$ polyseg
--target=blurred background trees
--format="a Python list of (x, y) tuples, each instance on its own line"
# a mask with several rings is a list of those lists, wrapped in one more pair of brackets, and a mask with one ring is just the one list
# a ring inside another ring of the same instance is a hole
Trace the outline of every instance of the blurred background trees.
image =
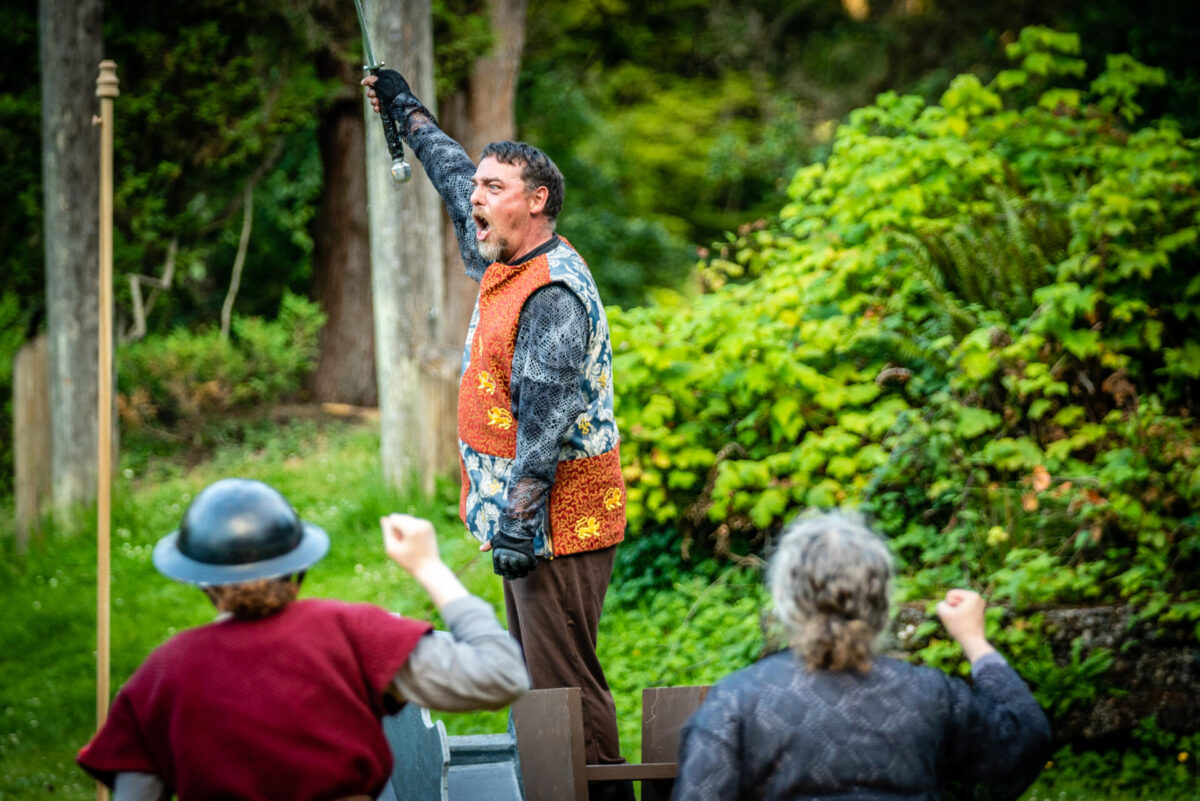
[[(1091, 4), (1082, 1), (939, 3), (932, 0), (715, 2), (684, 0), (645, 4), (589, 0), (532, 0), (507, 6), (476, 0), (438, 0), (434, 5), (438, 97), (448, 129), (467, 142), (477, 136), (465, 107), (480, 60), (520, 52), (515, 134), (550, 151), (567, 175), (569, 196), (560, 228), (591, 261), (608, 303), (628, 307), (659, 297), (658, 288), (688, 289), (697, 259), (779, 209), (794, 170), (827, 158), (838, 122), (886, 89), (937, 99), (955, 75), (969, 71), (986, 82), (1004, 67), (1003, 48), (1025, 24), (1040, 23), (1080, 32), (1081, 56), (1094, 74), (1108, 52), (1125, 52), (1164, 71), (1165, 81), (1139, 94), (1143, 118), (1171, 115), (1188, 136), (1200, 127), (1194, 102), (1197, 74), (1185, 39), (1199, 12), (1191, 3)], [(327, 321), (317, 342), (317, 371), (302, 381), (316, 397), (370, 404), (374, 393), (359, 177), (361, 105), (356, 83), (361, 56), (354, 16), (334, 0), (254, 3), (198, 2), (177, 8), (136, 0), (119, 0), (104, 8), (104, 54), (118, 61), (123, 86), (117, 122), (117, 327), (124, 343), (218, 325), (250, 200), (254, 214), (233, 315), (276, 320), (285, 291), (318, 304)], [(29, 7), (5, 7), (0, 28), (0, 133), (10, 157), (0, 167), (0, 267), (5, 272), (0, 304), (0, 487), (11, 483), (11, 358), (15, 348), (46, 326), (46, 287), (42, 256), (47, 227), (43, 224), (38, 81), (55, 79), (37, 74), (37, 17)], [(520, 32), (500, 30), (488, 14), (500, 7), (526, 22)]]

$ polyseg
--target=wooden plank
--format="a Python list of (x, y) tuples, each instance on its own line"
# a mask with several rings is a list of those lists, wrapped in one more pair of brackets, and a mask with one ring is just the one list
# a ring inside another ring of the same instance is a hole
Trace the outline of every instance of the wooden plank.
[(641, 781), (643, 801), (664, 801), (670, 798), (676, 776), (680, 731), (687, 718), (697, 709), (709, 690), (708, 686), (651, 688), (643, 691), (643, 762), (638, 764), (586, 764), (580, 690), (576, 688), (531, 691), (511, 707), (527, 801), (584, 801), (588, 798), (587, 782), (624, 781)]
[(14, 395), (13, 399), (16, 537), (17, 551), (24, 551), (31, 532), (37, 529), (41, 513), (51, 494), (51, 433), (49, 387), (48, 338), (43, 334), (22, 346), (14, 360)]
[(678, 769), (678, 764), (674, 762), (666, 763), (647, 763), (589, 764), (586, 768), (586, 777), (589, 782), (598, 781), (631, 780), (636, 781), (676, 778)]
[(515, 732), (526, 801), (586, 801), (588, 796), (583, 728), (581, 691), (573, 687), (530, 691), (512, 705), (511, 710)]
[(685, 722), (699, 707), (708, 693), (709, 686), (684, 686), (680, 687), (648, 688), (643, 691), (643, 734), (642, 759), (647, 763), (670, 763), (676, 768), (669, 777), (649, 777), (641, 783), (642, 801), (670, 801), (673, 795), (681, 731)]
[(680, 735), (684, 723), (699, 707), (709, 691), (709, 686), (681, 686), (643, 689), (642, 760), (646, 763), (675, 763), (678, 759)]

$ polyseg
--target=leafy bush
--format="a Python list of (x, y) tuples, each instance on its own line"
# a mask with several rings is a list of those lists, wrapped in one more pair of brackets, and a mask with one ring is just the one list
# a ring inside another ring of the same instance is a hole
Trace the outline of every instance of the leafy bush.
[[(1133, 600), (1146, 618), (1200, 627), (1200, 437), (1200, 344), (1193, 332), (1199, 312), (1200, 142), (1186, 139), (1169, 119), (1138, 126), (1137, 89), (1162, 82), (1162, 73), (1119, 54), (1088, 84), (1076, 36), (1030, 27), (1008, 50), (1016, 65), (985, 85), (972, 75), (958, 76), (937, 105), (887, 92), (839, 127), (828, 161), (798, 170), (775, 224), (734, 236), (700, 268), (709, 290), (699, 297), (611, 314), (631, 530), (679, 527), (678, 547), (686, 553), (700, 543), (722, 554), (755, 550), (801, 507), (860, 506), (891, 540), (903, 568), (902, 598), (933, 598), (950, 585), (974, 585), (1019, 612), (1057, 603)], [(1101, 669), (1100, 659), (1074, 666)]]
[(277, 320), (265, 321), (256, 317), (234, 317), (231, 338), (222, 339), (218, 330), (194, 332), (182, 329), (121, 347), (118, 355), (120, 392), (118, 402), (122, 421), (134, 429), (149, 428), (194, 441), (202, 440), (210, 416), (239, 412), (281, 401), (298, 393), (318, 351), (318, 335), (325, 318), (316, 303), (285, 292)]
[(1068, 745), (1057, 751), (1027, 795), (1028, 801), (1055, 801), (1065, 798), (1118, 798), (1132, 801), (1170, 798), (1193, 799), (1200, 776), (1197, 770), (1196, 756), (1200, 735), (1182, 736), (1163, 731), (1151, 717), (1139, 723), (1132, 733), (1131, 743), (1127, 747), (1090, 751), (1079, 751)]

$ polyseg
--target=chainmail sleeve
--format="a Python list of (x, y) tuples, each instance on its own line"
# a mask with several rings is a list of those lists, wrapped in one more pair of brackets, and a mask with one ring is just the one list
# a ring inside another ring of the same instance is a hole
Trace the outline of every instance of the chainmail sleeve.
[(490, 262), (479, 253), (476, 244), (476, 229), (471, 210), (470, 198), (475, 165), (461, 145), (440, 129), (432, 113), (412, 94), (402, 93), (393, 100), (390, 109), (399, 126), (401, 136), (414, 153), (442, 198), (450, 216), (468, 277), (478, 284)]
[(550, 284), (534, 292), (526, 302), (521, 312), (512, 368), (512, 407), (518, 423), (516, 452), (508, 494), (508, 510), (500, 518), (500, 532), (516, 538), (532, 539), (540, 523), (545, 520), (549, 491), (553, 484), (563, 434), (586, 409), (579, 387), (579, 378), (585, 358), (590, 327), (586, 310), (581, 301), (565, 286)]

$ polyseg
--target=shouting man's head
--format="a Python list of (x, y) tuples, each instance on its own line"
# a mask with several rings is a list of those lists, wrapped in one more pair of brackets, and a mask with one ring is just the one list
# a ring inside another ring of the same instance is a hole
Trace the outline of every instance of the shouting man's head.
[(471, 195), (472, 213), (476, 228), (477, 247), (482, 255), (490, 261), (508, 262), (544, 243), (554, 233), (556, 219), (562, 207), (564, 187), (562, 174), (552, 160), (540, 150), (525, 143), (504, 141), (487, 145), (472, 180), (474, 189)]

